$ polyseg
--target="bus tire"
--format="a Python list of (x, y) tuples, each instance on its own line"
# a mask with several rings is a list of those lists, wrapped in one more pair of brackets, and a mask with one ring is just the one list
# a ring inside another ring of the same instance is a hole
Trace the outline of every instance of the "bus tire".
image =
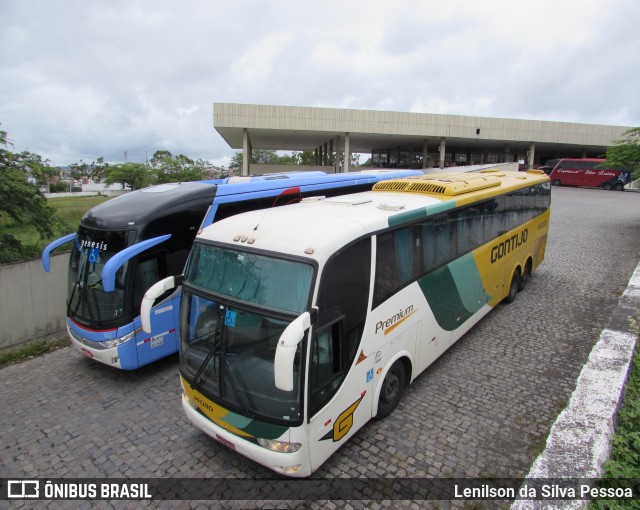
[(612, 184), (613, 183), (607, 182), (602, 185), (603, 189), (608, 190), (612, 190), (613, 186)]
[(559, 179), (555, 179), (552, 181), (552, 185), (556, 186), (560, 186), (561, 185), (561, 181)]
[(532, 260), (530, 257), (527, 261), (523, 272), (519, 279), (519, 282), (518, 291), (522, 291), (525, 287), (527, 282), (531, 275), (532, 271)]
[(619, 191), (623, 191), (624, 189), (624, 185), (622, 183), (618, 183), (614, 186), (614, 190)]
[(390, 368), (382, 382), (378, 403), (378, 407), (376, 419), (382, 419), (390, 415), (397, 406), (403, 394), (405, 386), (405, 366), (401, 360), (397, 360)]
[(512, 303), (515, 299), (517, 295), (520, 285), (520, 280), (521, 280), (519, 271), (516, 269), (513, 274), (510, 284), (509, 291), (507, 295), (503, 300), (507, 303)]

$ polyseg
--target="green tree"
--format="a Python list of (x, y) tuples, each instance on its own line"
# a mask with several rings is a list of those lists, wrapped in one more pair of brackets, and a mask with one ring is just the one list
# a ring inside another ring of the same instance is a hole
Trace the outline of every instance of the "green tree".
[[(5, 225), (9, 222), (22, 226), (34, 226), (42, 239), (50, 237), (59, 229), (66, 228), (64, 224), (57, 216), (53, 208), (47, 204), (46, 199), (39, 190), (37, 185), (31, 184), (27, 181), (28, 176), (43, 175), (48, 163), (42, 160), (38, 155), (25, 151), (17, 154), (7, 149), (10, 145), (5, 131), (0, 130), (0, 224)], [(0, 232), (0, 263), (8, 263), (39, 256), (38, 250), (31, 246), (26, 246), (12, 235), (5, 232)]]
[(76, 163), (72, 163), (68, 165), (69, 169), (69, 176), (73, 179), (80, 180), (84, 178), (90, 178), (95, 182), (99, 182), (103, 180), (105, 176), (105, 171), (109, 168), (109, 164), (105, 162), (103, 157), (99, 157), (94, 161), (88, 164), (82, 160)]
[(69, 164), (69, 175), (72, 179), (79, 180), (89, 176), (89, 171), (90, 165), (81, 160), (77, 163), (73, 163)]
[(202, 160), (195, 162), (188, 157), (182, 154), (174, 156), (168, 151), (164, 150), (160, 150), (155, 152), (150, 161), (151, 168), (153, 168), (155, 175), (154, 183), (157, 184), (171, 182), (182, 182), (199, 180), (203, 179), (204, 173), (208, 164)]
[(110, 165), (104, 161), (104, 157), (98, 157), (96, 161), (91, 163), (91, 170), (90, 175), (91, 179), (95, 182), (100, 182), (105, 178), (105, 174)]
[(132, 190), (140, 189), (149, 185), (154, 180), (152, 171), (149, 166), (142, 163), (129, 162), (121, 164), (109, 166), (105, 171), (105, 184), (110, 185), (116, 183), (122, 184), (123, 188), (129, 188)]
[(315, 152), (306, 150), (299, 153), (298, 154), (299, 160), (299, 164), (302, 165), (315, 165), (316, 163), (316, 159)]
[[(289, 154), (279, 155), (276, 150), (260, 149), (253, 149), (251, 161), (254, 164), (292, 165), (309, 164), (301, 161), (300, 153), (296, 152)], [(241, 170), (243, 162), (243, 151), (237, 151), (230, 161), (229, 168), (233, 170)]]
[(27, 151), (15, 155), (15, 160), (19, 162), (20, 169), (24, 172), (27, 177), (31, 177), (38, 186), (49, 188), (50, 185), (58, 181), (60, 177), (60, 169), (50, 165), (49, 160), (43, 160), (41, 156)]
[(607, 149), (605, 156), (607, 166), (621, 166), (630, 168), (632, 171), (632, 180), (640, 179), (640, 126), (626, 131), (623, 135), (623, 139), (619, 140), (613, 145)]

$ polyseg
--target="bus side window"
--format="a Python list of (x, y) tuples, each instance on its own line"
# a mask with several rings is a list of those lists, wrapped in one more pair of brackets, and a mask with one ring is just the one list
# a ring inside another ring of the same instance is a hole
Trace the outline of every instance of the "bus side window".
[[(139, 314), (139, 306), (146, 291), (154, 284), (166, 276), (166, 250), (149, 254), (141, 258), (135, 266), (135, 272), (133, 280), (133, 293), (134, 299), (133, 304)], [(171, 292), (167, 292), (156, 301), (157, 302), (168, 296)]]
[(219, 205), (215, 215), (214, 222), (245, 212), (259, 209), (270, 208), (276, 202), (276, 197), (265, 197), (249, 200), (240, 200), (233, 202), (223, 203)]
[(483, 242), (483, 221), (482, 212), (479, 206), (472, 206), (458, 212), (457, 235), (457, 255), (459, 256), (480, 246)]

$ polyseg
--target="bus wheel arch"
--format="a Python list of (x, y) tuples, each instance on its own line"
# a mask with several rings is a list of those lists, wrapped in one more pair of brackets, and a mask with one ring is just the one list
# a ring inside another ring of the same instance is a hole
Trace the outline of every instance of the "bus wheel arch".
[(396, 357), (388, 363), (388, 367), (384, 372), (379, 382), (374, 395), (374, 419), (382, 419), (390, 415), (397, 406), (401, 399), (405, 389), (408, 386), (411, 376), (412, 365), (407, 353), (399, 353), (400, 355)]

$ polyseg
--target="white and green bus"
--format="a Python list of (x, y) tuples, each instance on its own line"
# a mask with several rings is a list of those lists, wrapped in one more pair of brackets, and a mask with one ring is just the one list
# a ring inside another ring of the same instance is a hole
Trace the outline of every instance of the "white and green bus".
[(143, 323), (148, 329), (153, 299), (175, 285), (182, 285), (179, 353), (183, 409), (194, 425), (223, 444), (277, 472), (294, 477), (309, 476), (370, 419), (386, 417), (397, 406), (405, 387), (500, 301), (512, 301), (544, 258), (550, 211), (550, 179), (541, 171), (502, 173), (496, 170), (482, 173), (426, 175), (377, 183), (372, 191), (331, 198), (306, 198), (299, 204), (237, 215), (205, 228), (196, 238), (183, 277), (171, 277), (148, 290), (142, 312)]

